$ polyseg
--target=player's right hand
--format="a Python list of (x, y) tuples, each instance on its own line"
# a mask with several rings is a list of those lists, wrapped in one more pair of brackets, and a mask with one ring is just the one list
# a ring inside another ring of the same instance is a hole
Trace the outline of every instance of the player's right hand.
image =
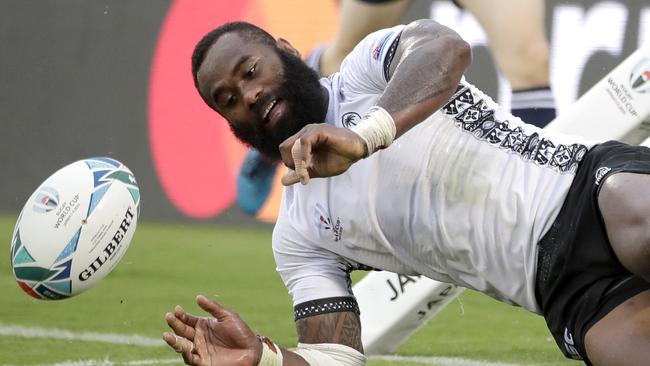
[(282, 178), (283, 185), (287, 186), (300, 182), (306, 185), (310, 178), (335, 176), (343, 173), (354, 163), (367, 155), (367, 147), (365, 142), (359, 135), (347, 129), (335, 127), (326, 123), (307, 125), (297, 133), (286, 140), (279, 146), (283, 162), (290, 169)]
[(200, 295), (197, 299), (197, 304), (204, 310), (212, 315), (212, 317), (197, 317), (186, 312), (178, 305), (173, 313), (167, 313), (165, 319), (175, 334), (167, 332), (163, 334), (163, 338), (168, 345), (177, 352), (182, 354), (185, 363), (189, 365), (213, 366), (240, 366), (257, 365), (261, 359), (262, 347), (260, 342), (242, 319), (235, 313), (223, 307), (219, 304)]

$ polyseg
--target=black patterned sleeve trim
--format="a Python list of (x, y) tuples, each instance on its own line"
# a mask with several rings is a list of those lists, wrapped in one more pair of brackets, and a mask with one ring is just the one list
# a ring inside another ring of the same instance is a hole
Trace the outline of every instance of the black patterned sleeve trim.
[(297, 320), (308, 317), (318, 315), (337, 312), (353, 312), (359, 315), (360, 313), (358, 305), (354, 297), (332, 297), (330, 298), (326, 298), (304, 302), (299, 304), (294, 307), (295, 320)]
[(385, 80), (389, 82), (389, 73), (391, 64), (396, 53), (396, 50), (398, 46), (401, 36), (401, 31), (394, 40), (391, 45), (384, 60), (383, 67), (383, 71)]

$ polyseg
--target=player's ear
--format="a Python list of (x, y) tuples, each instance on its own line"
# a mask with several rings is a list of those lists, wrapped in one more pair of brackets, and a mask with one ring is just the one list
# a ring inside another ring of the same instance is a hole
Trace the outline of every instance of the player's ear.
[(278, 38), (276, 41), (276, 45), (281, 49), (294, 55), (300, 58), (301, 56), (299, 51), (294, 47), (286, 40), (282, 38)]

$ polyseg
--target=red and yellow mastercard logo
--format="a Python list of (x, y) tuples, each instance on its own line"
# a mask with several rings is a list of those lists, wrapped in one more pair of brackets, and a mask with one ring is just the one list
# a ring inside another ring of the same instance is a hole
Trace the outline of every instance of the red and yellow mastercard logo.
[[(193, 84), (190, 59), (194, 46), (205, 33), (226, 22), (241, 20), (253, 23), (265, 29), (275, 36), (287, 39), (304, 54), (320, 43), (328, 42), (333, 36), (338, 19), (337, 0), (306, 1), (302, 0), (242, 0), (238, 1), (212, 0), (174, 0), (161, 28), (153, 59), (150, 84), (148, 113), (150, 146), (155, 168), (166, 195), (179, 211), (191, 218), (208, 218), (216, 216), (233, 204), (236, 194), (236, 176), (246, 149), (232, 135), (226, 121), (203, 103)], [(258, 216), (265, 220), (273, 220), (277, 214), (280, 188), (276, 182), (271, 197)]]

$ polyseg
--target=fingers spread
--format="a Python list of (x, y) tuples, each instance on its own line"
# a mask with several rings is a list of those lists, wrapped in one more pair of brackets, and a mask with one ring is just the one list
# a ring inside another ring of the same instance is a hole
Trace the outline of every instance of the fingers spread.
[(174, 332), (182, 337), (189, 339), (191, 342), (194, 338), (195, 332), (194, 328), (186, 324), (173, 314), (167, 313), (165, 315), (165, 319), (170, 327)]
[(176, 317), (186, 324), (192, 327), (195, 327), (197, 322), (199, 318), (187, 312), (180, 306), (176, 306), (174, 314)]
[(192, 342), (186, 338), (175, 335), (168, 332), (164, 332), (163, 337), (164, 341), (175, 351), (178, 353), (185, 353), (183, 352), (192, 353), (194, 350), (194, 346)]
[(177, 352), (181, 352), (182, 350), (182, 345), (179, 341), (178, 337), (175, 335), (168, 332), (164, 332), (166, 333), (163, 333), (163, 339), (167, 344), (170, 347), (175, 351)]
[(193, 343), (187, 339), (172, 334), (167, 332), (163, 334), (164, 341), (176, 352), (181, 354), (183, 359), (187, 365), (198, 365), (201, 361), (200, 357), (197, 352)]
[(214, 316), (217, 320), (222, 321), (226, 317), (231, 315), (230, 311), (229, 311), (214, 301), (209, 299), (202, 295), (198, 295), (196, 300), (198, 305), (204, 310)]

